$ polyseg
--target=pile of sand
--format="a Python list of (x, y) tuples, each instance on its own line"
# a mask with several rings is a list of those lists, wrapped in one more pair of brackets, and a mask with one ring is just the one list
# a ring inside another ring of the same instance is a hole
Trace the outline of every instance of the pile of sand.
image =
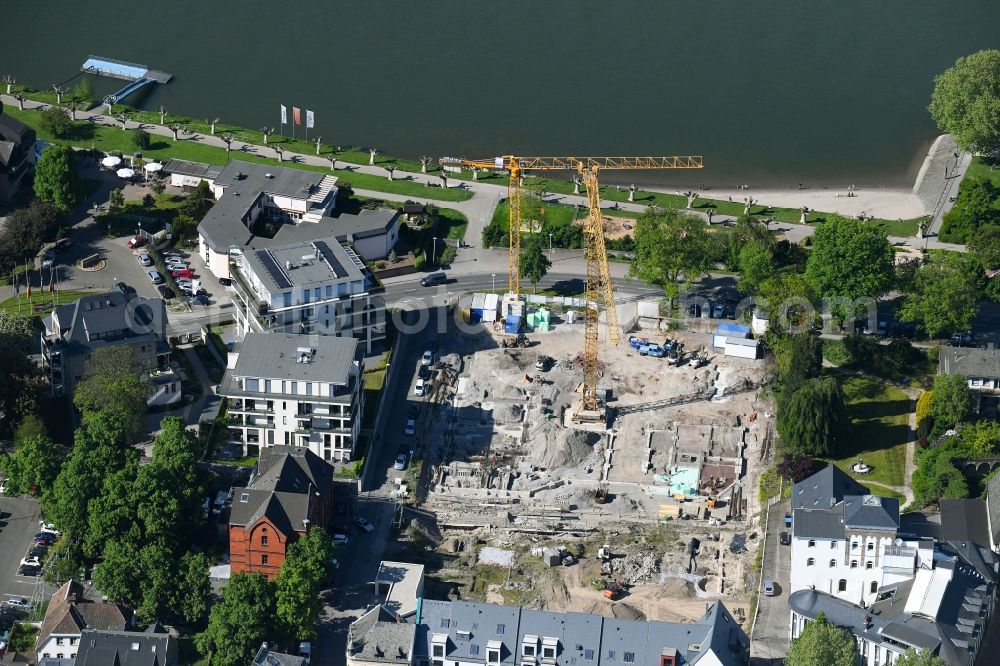
[(667, 579), (661, 587), (663, 597), (674, 598), (693, 598), (696, 594), (692, 583), (684, 579), (671, 577)]
[(539, 445), (532, 447), (532, 463), (540, 468), (549, 469), (578, 466), (586, 460), (594, 451), (595, 446), (602, 440), (602, 434), (578, 430), (565, 430), (562, 436), (549, 437), (539, 441)]
[(617, 619), (645, 621), (647, 619), (645, 613), (633, 606), (625, 602), (618, 602), (611, 606), (612, 615)]

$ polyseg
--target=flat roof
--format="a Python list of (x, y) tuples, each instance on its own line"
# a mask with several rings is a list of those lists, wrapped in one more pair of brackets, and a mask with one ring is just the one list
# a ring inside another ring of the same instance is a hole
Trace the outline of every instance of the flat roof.
[(248, 266), (257, 276), (269, 291), (273, 293), (292, 288), (327, 283), (336, 280), (363, 280), (364, 276), (349, 253), (334, 238), (309, 242), (303, 242), (244, 252), (244, 257)]
[[(233, 374), (238, 377), (286, 379), (346, 385), (350, 380), (350, 371), (356, 356), (358, 342), (355, 338), (330, 336), (281, 333), (265, 333), (249, 332), (241, 343)], [(310, 348), (314, 351), (308, 363), (299, 363), (299, 349)]]
[(424, 566), (420, 564), (405, 563), (390, 561), (381, 561), (375, 580), (376, 583), (390, 586), (383, 606), (389, 610), (404, 618), (416, 612), (419, 587), (424, 575)]
[(164, 164), (163, 171), (167, 173), (198, 177), (214, 181), (222, 171), (223, 167), (199, 162), (171, 158)]

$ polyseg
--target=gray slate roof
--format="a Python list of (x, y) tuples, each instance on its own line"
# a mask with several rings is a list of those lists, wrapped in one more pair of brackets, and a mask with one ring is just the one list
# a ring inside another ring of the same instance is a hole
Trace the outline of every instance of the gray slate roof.
[[(353, 660), (391, 664), (409, 664), (417, 625), (397, 622), (395, 614), (379, 605), (370, 610), (350, 626), (348, 637), (348, 650)], [(485, 657), (485, 648), (482, 654)]]
[(990, 536), (987, 518), (987, 508), (985, 500), (971, 499), (950, 500), (942, 499), (940, 503), (941, 525), (941, 539), (945, 541), (966, 542), (972, 542), (981, 546), (990, 547)]
[(988, 481), (986, 498), (987, 508), (987, 514), (990, 532), (992, 539), (990, 546), (993, 547), (1000, 545), (1000, 475), (995, 475)]
[(996, 379), (1000, 378), (1000, 350), (963, 347), (948, 347), (940, 347), (938, 372), (942, 374), (958, 374), (963, 376)]
[(82, 634), (76, 660), (76, 666), (173, 666), (177, 664), (177, 648), (176, 641), (166, 633), (85, 630)]
[(261, 647), (255, 656), (251, 666), (308, 666), (308, 660), (304, 657), (271, 651), (265, 642)]
[[(119, 292), (84, 296), (74, 302), (59, 306), (46, 321), (46, 327), (59, 337), (59, 342), (64, 345), (63, 352), (69, 355), (88, 353), (96, 349), (117, 344), (123, 339), (136, 340), (146, 339), (155, 340), (164, 338), (166, 321), (165, 302), (160, 299), (141, 299), (130, 305), (136, 296), (127, 297)], [(112, 335), (107, 338), (95, 338), (94, 335)]]
[[(354, 338), (330, 336), (316, 336), (282, 333), (258, 333), (252, 332), (247, 334), (239, 347), (236, 365), (230, 372), (235, 377), (281, 379), (314, 382), (328, 382), (344, 386), (350, 383), (350, 371), (357, 354), (358, 342)], [(298, 363), (298, 348), (310, 347), (316, 350), (309, 363)]]
[(792, 495), (792, 509), (828, 509), (843, 500), (846, 495), (864, 495), (869, 494), (868, 489), (863, 486), (837, 467), (831, 464), (794, 485)]
[(899, 504), (898, 499), (888, 498), (865, 494), (844, 496), (843, 522), (846, 527), (856, 529), (897, 530), (899, 526)]
[(360, 239), (385, 233), (396, 223), (400, 215), (396, 209), (379, 208), (374, 210), (368, 209), (362, 209), (355, 215), (342, 213), (324, 218), (330, 225), (339, 241), (351, 242), (355, 239)]
[(167, 173), (183, 175), (202, 178), (214, 181), (222, 171), (223, 167), (216, 165), (211, 165), (199, 162), (171, 158), (163, 167), (163, 171)]
[(835, 510), (825, 511), (816, 510), (812, 511), (798, 510), (794, 513), (793, 529), (795, 537), (827, 539), (842, 539), (845, 534), (844, 525), (841, 513)]
[(318, 503), (323, 503), (325, 495), (331, 491), (332, 467), (308, 450), (300, 447), (274, 446), (263, 448), (258, 459), (257, 475), (253, 477), (248, 488), (233, 488), (233, 502), (229, 521), (231, 525), (250, 526), (265, 517), (285, 535), (306, 530), (304, 521), (309, 518), (310, 502), (314, 493), (319, 493)]

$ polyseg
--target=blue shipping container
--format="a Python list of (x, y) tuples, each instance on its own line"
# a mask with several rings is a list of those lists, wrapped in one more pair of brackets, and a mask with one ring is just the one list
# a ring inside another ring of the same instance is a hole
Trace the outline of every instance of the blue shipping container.
[(519, 333), (521, 326), (521, 317), (517, 315), (508, 315), (505, 320), (505, 333), (514, 334)]

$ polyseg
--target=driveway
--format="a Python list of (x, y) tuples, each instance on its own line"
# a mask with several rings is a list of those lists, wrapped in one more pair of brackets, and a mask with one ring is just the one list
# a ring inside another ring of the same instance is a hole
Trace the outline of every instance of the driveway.
[(2, 599), (6, 600), (12, 596), (21, 596), (34, 600), (36, 604), (42, 601), (46, 601), (55, 589), (44, 583), (40, 577), (17, 576), (17, 571), (21, 560), (25, 555), (31, 545), (33, 536), (38, 532), (40, 515), (38, 502), (30, 498), (0, 497), (0, 512), (4, 514), (2, 532), (0, 539), (0, 585), (2, 585)]
[(784, 514), (790, 511), (790, 502), (786, 500), (771, 507), (768, 517), (766, 536), (762, 561), (762, 578), (775, 581), (777, 589), (776, 597), (768, 597), (761, 594), (758, 600), (758, 614), (753, 630), (751, 645), (751, 665), (756, 666), (767, 666), (781, 664), (788, 651), (790, 616), (788, 606), (788, 597), (790, 593), (790, 546), (779, 545), (779, 534), (786, 529), (784, 525)]

